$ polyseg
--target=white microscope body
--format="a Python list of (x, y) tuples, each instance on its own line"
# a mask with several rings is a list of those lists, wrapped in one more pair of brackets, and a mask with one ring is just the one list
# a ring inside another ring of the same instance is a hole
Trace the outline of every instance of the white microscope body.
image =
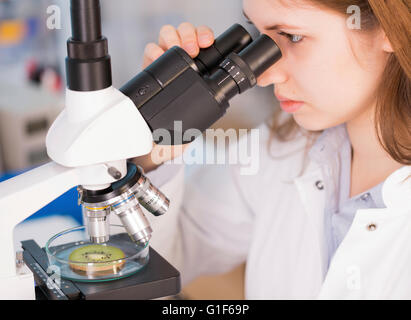
[(147, 154), (153, 149), (153, 138), (152, 133), (146, 122), (130, 99), (118, 90), (110, 86), (101, 90), (85, 92), (66, 90), (66, 107), (51, 126), (46, 139), (47, 153), (53, 161), (8, 180), (0, 184), (0, 250), (2, 257), (0, 264), (0, 299), (35, 299), (33, 274), (25, 265), (17, 266), (13, 237), (13, 233), (15, 226), (52, 201), (70, 189), (78, 185), (85, 186), (90, 190), (104, 189), (117, 180), (109, 173), (113, 170), (121, 173), (121, 178), (127, 174), (127, 159)]

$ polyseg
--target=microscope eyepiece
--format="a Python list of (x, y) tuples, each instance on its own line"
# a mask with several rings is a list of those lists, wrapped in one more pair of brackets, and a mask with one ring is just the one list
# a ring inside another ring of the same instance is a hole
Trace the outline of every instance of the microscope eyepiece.
[(281, 58), (282, 55), (280, 50), (273, 40), (267, 36), (263, 34), (238, 54), (234, 52), (230, 54), (220, 65), (220, 70), (217, 71), (209, 78), (208, 83), (214, 90), (216, 98), (222, 103), (229, 100), (238, 94), (240, 94), (256, 85), (258, 76), (259, 76), (272, 65)]
[(226, 56), (232, 52), (238, 53), (253, 41), (249, 33), (239, 24), (235, 24), (227, 30), (215, 40), (215, 42), (209, 47), (205, 49), (200, 50), (199, 54), (194, 60), (195, 63), (200, 73), (204, 75), (208, 75), (213, 73), (220, 63), (224, 60)]
[(94, 41), (100, 39), (102, 35), (101, 30), (101, 21), (100, 4), (99, 0), (72, 0), (70, 5), (71, 9), (71, 17), (72, 35), (72, 39), (76, 41), (88, 42)]
[(75, 91), (94, 91), (104, 89), (112, 85), (111, 60), (108, 51), (107, 39), (102, 36), (101, 25), (100, 0), (71, 0), (70, 4), (71, 14), (72, 37), (68, 39), (67, 44), (66, 73), (68, 89)]
[(262, 34), (254, 41), (248, 46), (244, 49), (238, 54), (248, 66), (249, 66), (255, 77), (258, 77), (269, 68), (283, 56), (279, 48), (271, 38), (264, 34)]

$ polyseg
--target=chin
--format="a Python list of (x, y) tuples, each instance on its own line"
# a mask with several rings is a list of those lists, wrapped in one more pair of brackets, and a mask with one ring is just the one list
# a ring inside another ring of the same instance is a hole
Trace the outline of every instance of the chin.
[(335, 122), (323, 119), (320, 118), (322, 117), (314, 116), (309, 116), (301, 114), (300, 115), (298, 112), (293, 114), (294, 119), (298, 125), (306, 130), (311, 131), (320, 131), (339, 125), (340, 123)]

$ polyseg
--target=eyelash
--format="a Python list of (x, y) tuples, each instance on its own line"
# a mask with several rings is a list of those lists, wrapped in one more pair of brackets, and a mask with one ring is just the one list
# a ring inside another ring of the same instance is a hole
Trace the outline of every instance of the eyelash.
[[(301, 35), (298, 35), (290, 34), (283, 32), (279, 32), (278, 34), (283, 36), (287, 38), (291, 43), (296, 44), (302, 41), (305, 38)], [(300, 38), (296, 41), (295, 42), (295, 37), (296, 37)]]
[[(304, 39), (304, 36), (300, 35), (289, 34), (285, 32), (279, 32), (278, 34), (286, 37), (291, 43), (296, 44), (300, 42)], [(246, 18), (246, 23), (251, 25), (255, 25), (254, 24), (253, 22)], [(293, 41), (294, 39), (294, 37), (299, 37), (301, 38), (297, 41)]]

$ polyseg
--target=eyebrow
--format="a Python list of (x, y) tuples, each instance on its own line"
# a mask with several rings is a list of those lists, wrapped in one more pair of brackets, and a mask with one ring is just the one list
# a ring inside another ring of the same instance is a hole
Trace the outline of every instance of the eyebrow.
[[(263, 27), (266, 30), (274, 30), (285, 29), (302, 30), (302, 28), (301, 27), (284, 24), (274, 24), (276, 25), (271, 25)], [(244, 16), (248, 21), (247, 22), (251, 24), (253, 24), (251, 20), (244, 10), (242, 12)]]
[(244, 10), (242, 10), (242, 12), (248, 23), (253, 24), (251, 20), (247, 14), (246, 14)]

